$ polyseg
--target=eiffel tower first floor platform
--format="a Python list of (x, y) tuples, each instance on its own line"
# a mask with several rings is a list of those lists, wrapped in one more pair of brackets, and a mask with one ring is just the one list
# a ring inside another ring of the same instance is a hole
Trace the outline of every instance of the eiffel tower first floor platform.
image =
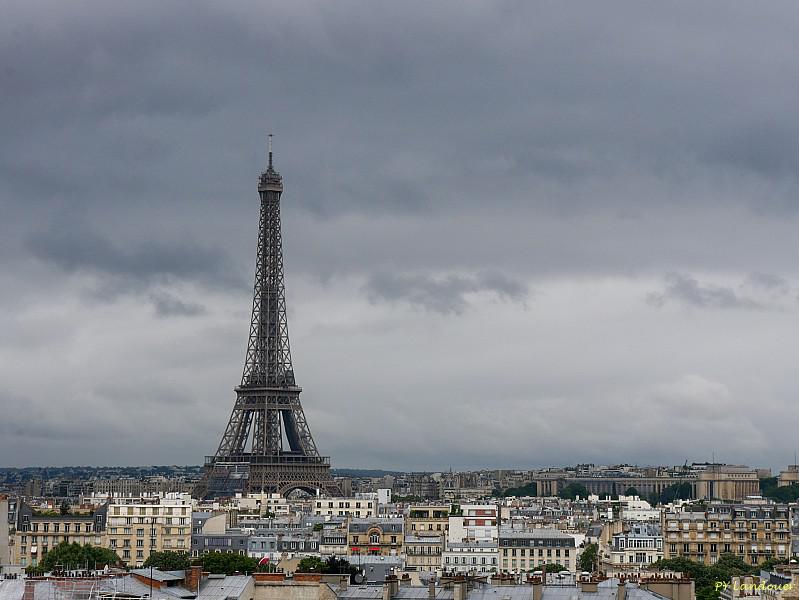
[(335, 496), (340, 495), (340, 491), (330, 472), (329, 457), (311, 457), (303, 455), (285, 452), (275, 456), (254, 455), (245, 453), (229, 457), (206, 456), (203, 475), (193, 491), (193, 497), (200, 499), (209, 499), (221, 497), (231, 497), (238, 493), (278, 493), (284, 496), (295, 490), (301, 490), (312, 495)]

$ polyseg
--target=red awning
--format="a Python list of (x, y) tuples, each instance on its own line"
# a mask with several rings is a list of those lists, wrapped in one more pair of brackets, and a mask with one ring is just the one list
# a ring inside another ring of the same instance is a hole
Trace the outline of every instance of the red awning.
[(378, 547), (370, 547), (369, 550), (372, 551), (378, 551), (381, 549)]

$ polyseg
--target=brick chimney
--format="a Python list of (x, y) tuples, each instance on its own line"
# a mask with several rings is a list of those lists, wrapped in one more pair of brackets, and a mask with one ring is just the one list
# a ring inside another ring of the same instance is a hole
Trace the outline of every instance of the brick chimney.
[(544, 584), (542, 578), (538, 577), (533, 577), (532, 582), (532, 600), (542, 600)]
[(428, 585), (428, 600), (435, 600), (437, 591), (436, 590), (436, 585), (435, 581), (430, 581)]
[(397, 596), (398, 591), (399, 587), (399, 583), (398, 579), (396, 575), (391, 574), (386, 576), (383, 588), (383, 600), (391, 600)]
[(26, 579), (25, 582), (24, 590), (22, 598), (24, 600), (34, 600), (35, 592), (36, 580)]
[(195, 565), (190, 567), (185, 573), (185, 577), (184, 581), (186, 589), (197, 594), (202, 575), (202, 566)]
[(453, 600), (466, 600), (467, 596), (467, 582), (465, 577), (461, 575), (454, 583), (454, 595)]

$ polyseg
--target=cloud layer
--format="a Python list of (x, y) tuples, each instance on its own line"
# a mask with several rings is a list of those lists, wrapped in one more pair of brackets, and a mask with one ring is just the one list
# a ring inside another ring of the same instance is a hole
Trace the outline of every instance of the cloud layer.
[(676, 462), (710, 457), (778, 467), (793, 457), (797, 296), (796, 240), (799, 157), (795, 37), (799, 8), (787, 1), (760, 5), (518, 2), (286, 3), (139, 2), (129, 5), (8, 2), (0, 29), (0, 378), (0, 465), (196, 463), (216, 448), (230, 410), (244, 355), (257, 228), (256, 176), (264, 164), (266, 132), (276, 133), (276, 163), (285, 179), (283, 222), (292, 351), (309, 421), (319, 446), (339, 466), (428, 469), (600, 462)]

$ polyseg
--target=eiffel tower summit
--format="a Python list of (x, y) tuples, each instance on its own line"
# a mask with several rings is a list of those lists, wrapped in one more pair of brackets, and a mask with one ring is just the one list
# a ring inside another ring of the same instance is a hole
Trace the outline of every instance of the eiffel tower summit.
[(283, 185), (282, 178), (273, 165), (272, 139), (269, 135), (268, 168), (259, 177), (260, 217), (250, 333), (241, 383), (235, 388), (236, 398), (231, 415), (215, 455), (206, 457), (204, 473), (193, 492), (196, 498), (212, 498), (233, 495), (237, 492), (261, 492), (287, 494), (298, 489), (312, 494), (325, 493), (336, 495), (339, 489), (330, 474), (329, 457), (320, 456), (306, 420), (300, 400), (301, 388), (296, 384), (289, 344), (284, 280), (280, 207)]

